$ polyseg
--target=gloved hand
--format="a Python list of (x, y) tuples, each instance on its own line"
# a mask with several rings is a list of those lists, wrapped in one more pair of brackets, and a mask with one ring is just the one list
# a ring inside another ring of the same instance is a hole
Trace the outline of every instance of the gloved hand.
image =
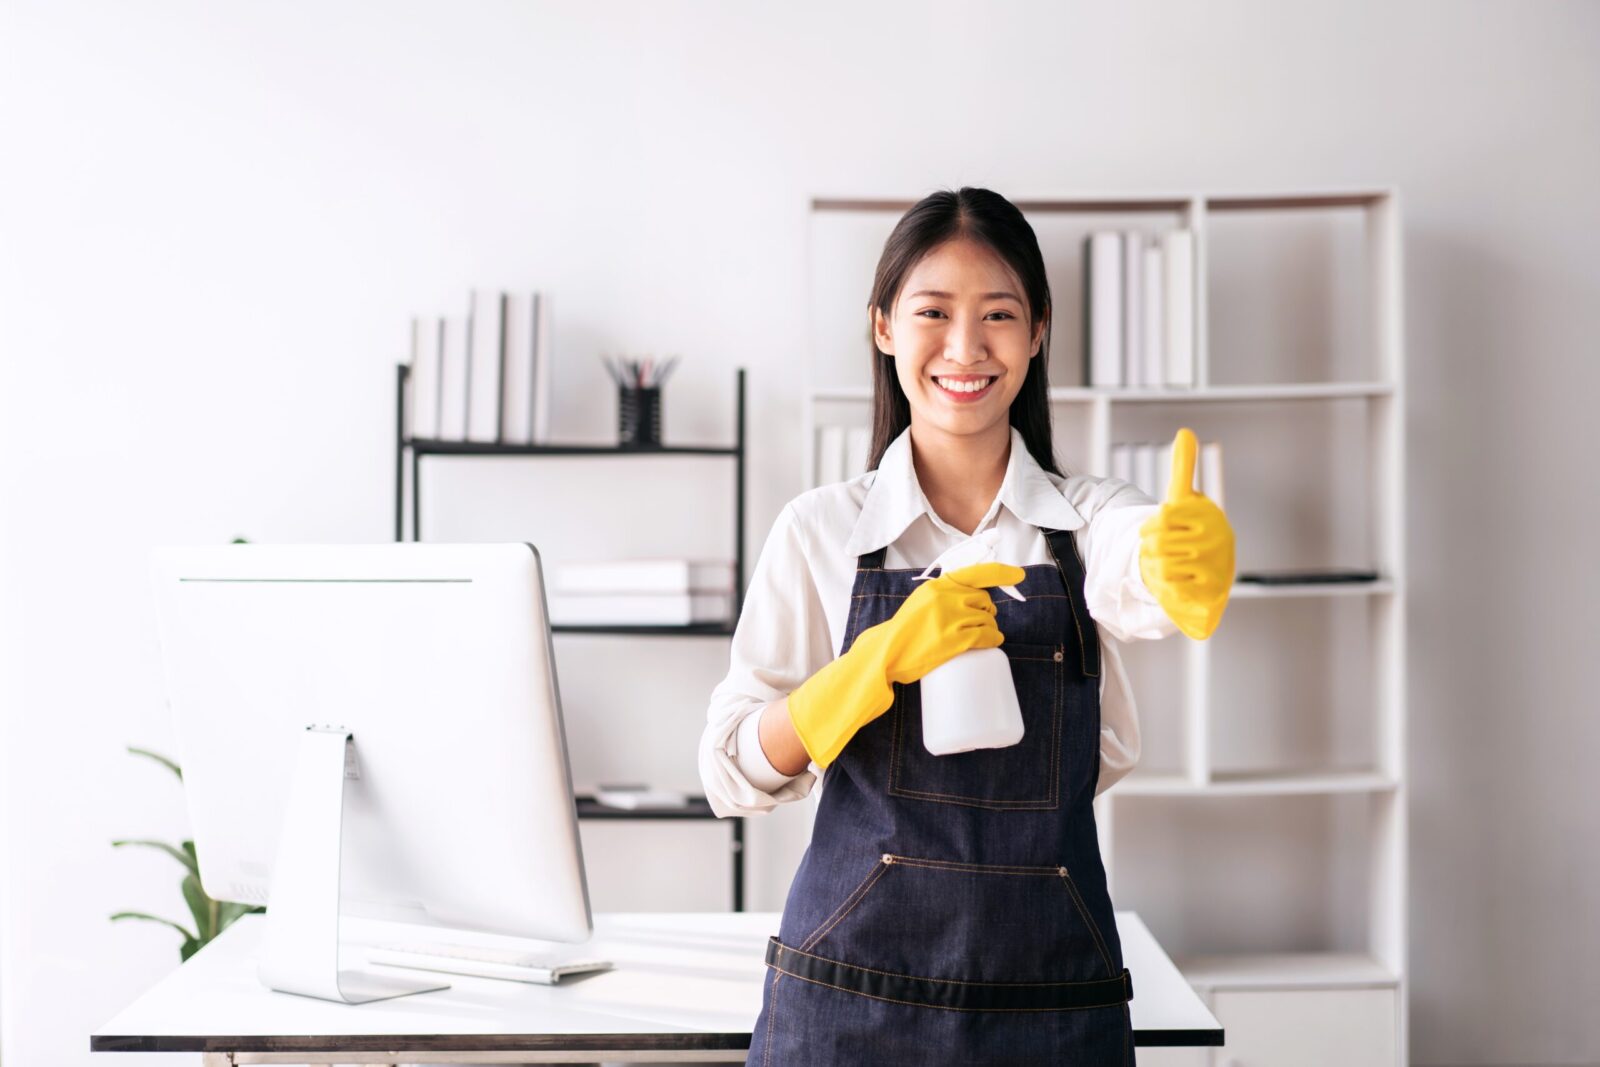
[(1157, 514), (1141, 525), (1140, 571), (1145, 584), (1180, 630), (1192, 639), (1204, 640), (1215, 630), (1225, 609), (1234, 577), (1234, 534), (1221, 508), (1192, 487), (1197, 446), (1195, 435), (1189, 428), (1179, 429), (1174, 441), (1171, 479), (1166, 498)]
[(796, 732), (809, 757), (824, 768), (835, 759), (855, 733), (893, 706), (893, 683), (909, 684), (958, 654), (970, 649), (999, 647), (1004, 640), (995, 620), (996, 609), (987, 587), (1016, 585), (1026, 578), (1022, 568), (996, 562), (984, 562), (942, 574), (919, 585), (888, 620), (860, 631), (849, 650), (810, 677), (787, 697), (788, 711)]

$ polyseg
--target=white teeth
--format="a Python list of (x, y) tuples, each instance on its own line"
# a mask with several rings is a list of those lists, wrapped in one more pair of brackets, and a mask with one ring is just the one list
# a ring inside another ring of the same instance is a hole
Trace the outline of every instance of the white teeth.
[(952, 379), (935, 377), (935, 381), (942, 387), (952, 392), (977, 392), (987, 387), (995, 379), (991, 378), (980, 380), (959, 381)]

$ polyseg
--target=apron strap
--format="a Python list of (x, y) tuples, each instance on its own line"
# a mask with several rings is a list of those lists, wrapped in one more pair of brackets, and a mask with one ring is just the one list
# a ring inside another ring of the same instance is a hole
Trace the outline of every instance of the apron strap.
[(1083, 674), (1090, 677), (1099, 677), (1101, 659), (1097, 627), (1084, 602), (1085, 570), (1072, 531), (1041, 529), (1065, 587), (1078, 636), (1082, 657)]

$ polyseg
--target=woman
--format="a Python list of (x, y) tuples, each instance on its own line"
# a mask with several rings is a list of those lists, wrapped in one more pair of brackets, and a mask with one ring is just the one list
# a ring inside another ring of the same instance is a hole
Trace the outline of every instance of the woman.
[[(718, 815), (757, 813), (806, 795), (825, 772), (813, 833), (766, 957), (769, 968), (748, 1064), (987, 1063), (1132, 1064), (1131, 995), (1098, 847), (1092, 800), (1138, 760), (1138, 721), (1114, 644), (1101, 645), (1097, 624), (1119, 639), (1210, 636), (1224, 610), (1233, 575), (1233, 535), (1219, 508), (1192, 490), (1193, 433), (1177, 435), (1173, 490), (1161, 506), (1123, 481), (1060, 473), (1053, 458), (1046, 377), (1051, 301), (1034, 231), (1011, 202), (985, 189), (931, 194), (900, 219), (881, 255), (868, 308), (874, 349), (873, 471), (801, 494), (782, 510), (759, 559), (734, 639), (731, 672), (715, 690), (699, 761), (708, 796)], [(1006, 652), (1026, 728), (1021, 743), (934, 757), (922, 744), (919, 678), (964, 650), (998, 647)], [(998, 558), (919, 582), (918, 573), (949, 547), (991, 530)], [(989, 587), (1017, 586), (1025, 599), (992, 598)]]

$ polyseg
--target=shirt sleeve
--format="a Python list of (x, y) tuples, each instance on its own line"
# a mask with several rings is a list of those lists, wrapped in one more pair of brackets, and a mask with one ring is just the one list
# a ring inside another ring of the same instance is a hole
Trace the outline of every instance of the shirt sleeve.
[(1091, 616), (1113, 637), (1121, 641), (1164, 638), (1179, 631), (1144, 583), (1139, 567), (1141, 525), (1159, 511), (1160, 505), (1132, 484), (1115, 478), (1071, 478), (1067, 487), (1069, 500), (1087, 522), (1077, 533), (1085, 555), (1085, 597)]
[(1100, 768), (1095, 791), (1097, 797), (1132, 771), (1139, 761), (1143, 749), (1139, 718), (1131, 684), (1124, 668), (1117, 641), (1102, 635), (1102, 670), (1103, 678), (1101, 710)]
[(804, 551), (803, 532), (791, 501), (777, 517), (757, 561), (732, 640), (729, 672), (713, 690), (698, 753), (698, 766), (708, 802), (717, 817), (764, 814), (782, 803), (807, 797), (819, 776), (815, 763), (793, 778), (782, 775), (771, 766), (760, 746), (756, 728), (761, 709), (793, 691), (831, 659), (827, 620)]

